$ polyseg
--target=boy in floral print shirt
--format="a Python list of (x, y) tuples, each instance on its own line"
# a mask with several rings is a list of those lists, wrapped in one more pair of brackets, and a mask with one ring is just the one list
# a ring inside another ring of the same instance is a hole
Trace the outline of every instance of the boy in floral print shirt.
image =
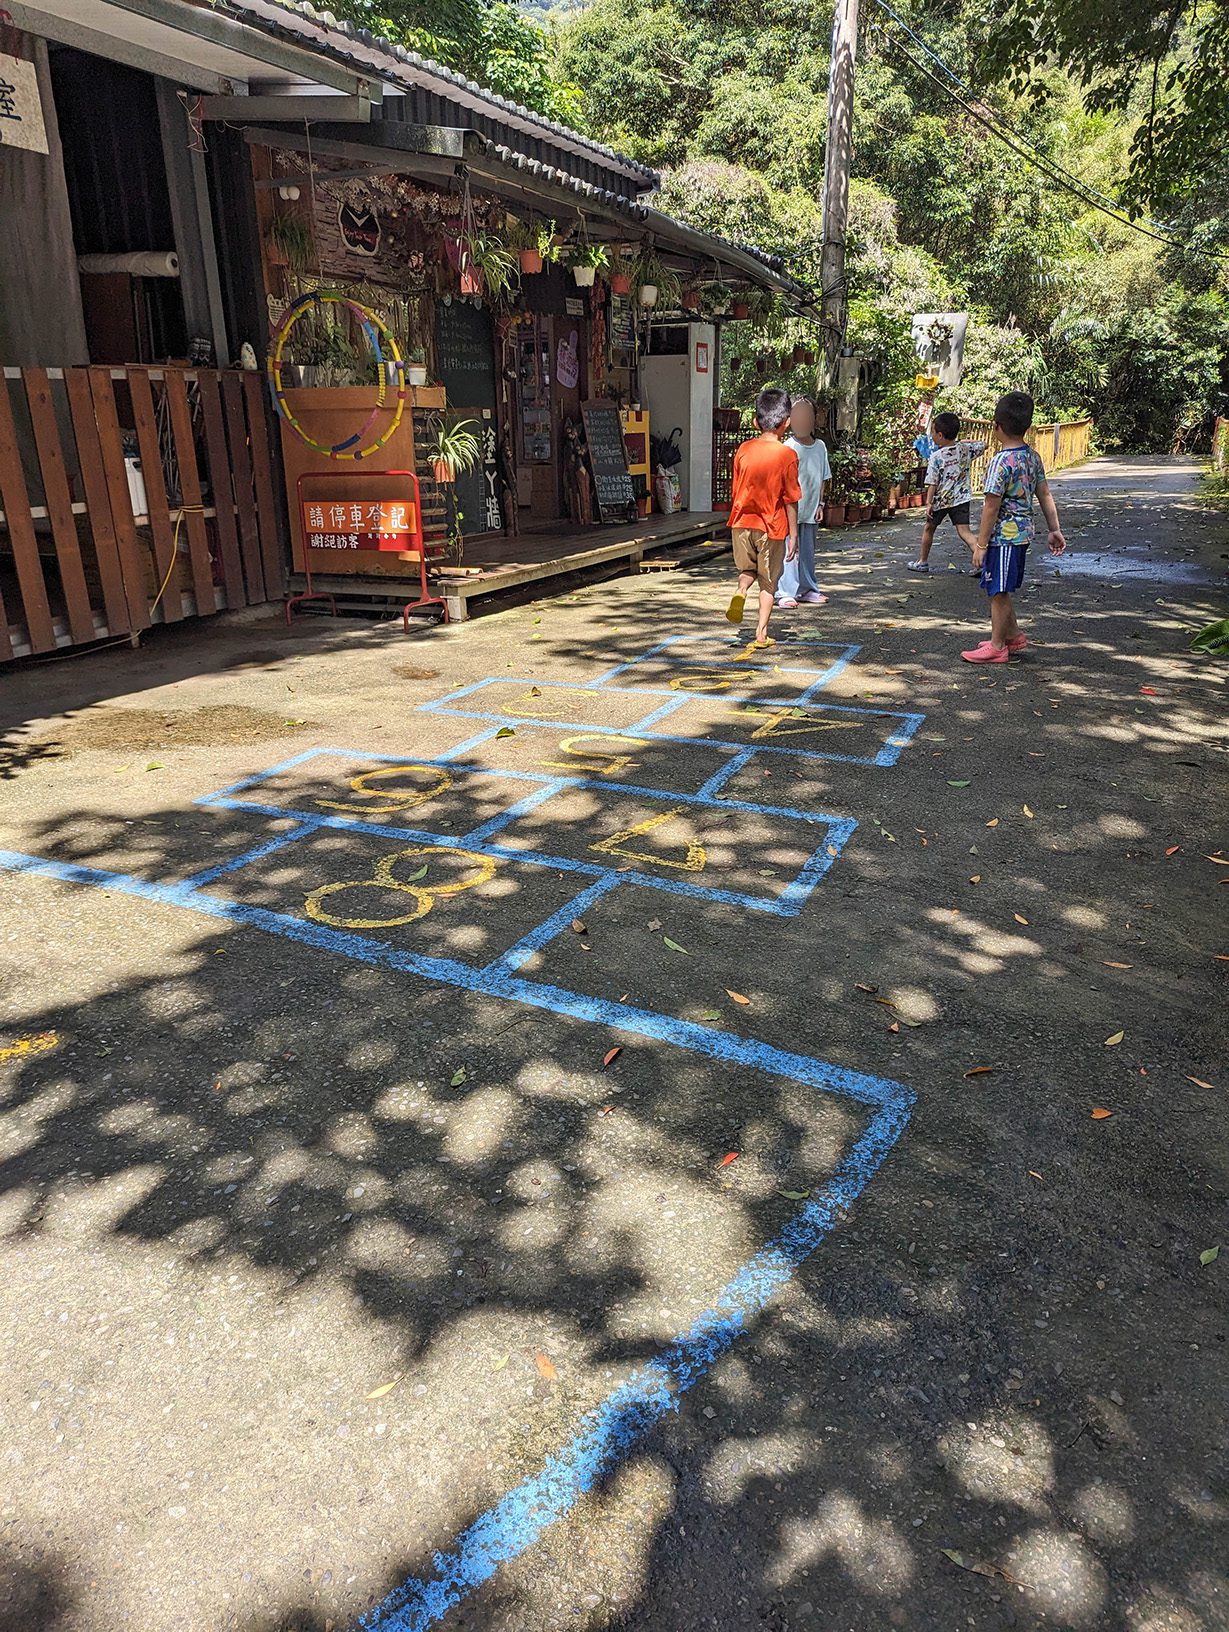
[(1023, 439), (1033, 420), (1034, 400), (1025, 392), (1008, 392), (996, 404), (993, 428), (1000, 447), (990, 462), (985, 482), (979, 533), (972, 564), (980, 570), (980, 583), (990, 599), (991, 637), (960, 655), (970, 663), (1003, 663), (1028, 645), (1018, 625), (1011, 597), (1022, 583), (1028, 547), (1036, 535), (1032, 501), (1036, 498), (1048, 526), (1048, 547), (1055, 556), (1064, 553), (1066, 544), (1041, 458)]

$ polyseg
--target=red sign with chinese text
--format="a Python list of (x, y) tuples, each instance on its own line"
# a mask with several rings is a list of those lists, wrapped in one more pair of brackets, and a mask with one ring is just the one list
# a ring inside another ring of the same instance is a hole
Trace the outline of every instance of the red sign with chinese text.
[(407, 551), (421, 544), (421, 530), (416, 505), (411, 501), (335, 500), (302, 501), (301, 516), (305, 546), (312, 549)]

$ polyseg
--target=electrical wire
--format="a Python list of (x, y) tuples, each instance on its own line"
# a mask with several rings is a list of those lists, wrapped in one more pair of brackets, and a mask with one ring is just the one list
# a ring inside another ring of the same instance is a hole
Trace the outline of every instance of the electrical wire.
[[(993, 113), (994, 119), (1021, 142), (1035, 152), (1039, 152), (1034, 143), (997, 108), (992, 108), (978, 92), (959, 76), (941, 56), (907, 24), (886, 0), (875, 0), (875, 4), (893, 20), (924, 54), (933, 61), (952, 82), (970, 97)], [(1118, 200), (1077, 176), (1049, 156), (1041, 154), (1042, 158), (1054, 169), (1070, 179), (1076, 187), (1100, 199), (1116, 211), (1121, 211), (1122, 207)], [(1152, 227), (1165, 232), (1172, 232), (1172, 225), (1143, 215), (1142, 220)]]
[(892, 45), (915, 69), (1007, 146), (1038, 169), (1060, 188), (1077, 197), (1088, 206), (1133, 231), (1173, 249), (1210, 259), (1229, 262), (1229, 253), (1201, 248), (1186, 241), (1153, 231), (1101, 202), (1080, 184), (1054, 167), (1050, 161), (1036, 150), (1026, 146), (1002, 129), (989, 115), (955, 92), (902, 45), (898, 38), (873, 22), (870, 27)]

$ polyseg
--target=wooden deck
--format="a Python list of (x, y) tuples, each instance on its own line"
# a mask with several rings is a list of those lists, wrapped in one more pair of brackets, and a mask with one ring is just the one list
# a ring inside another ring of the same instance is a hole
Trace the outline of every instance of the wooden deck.
[[(433, 574), (432, 589), (446, 599), (450, 620), (461, 621), (469, 616), (469, 602), (558, 577), (598, 569), (638, 570), (642, 558), (686, 548), (689, 554), (711, 542), (714, 553), (728, 547), (727, 517), (718, 513), (686, 514), (655, 516), (630, 524), (596, 527), (578, 531), (545, 531), (475, 540), (466, 544), (463, 573), (446, 567)], [(417, 578), (379, 578), (313, 574), (313, 586), (349, 602), (408, 601), (418, 598)], [(302, 587), (299, 574), (293, 587)]]

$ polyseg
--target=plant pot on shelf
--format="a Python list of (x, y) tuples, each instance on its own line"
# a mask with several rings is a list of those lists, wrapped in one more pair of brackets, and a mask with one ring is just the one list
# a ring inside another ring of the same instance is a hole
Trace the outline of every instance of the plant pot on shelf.
[(700, 306), (700, 296), (698, 291), (692, 290), (688, 290), (683, 293), (680, 303), (683, 309), (690, 311), (697, 311)]
[(407, 364), (406, 369), (407, 382), (411, 388), (421, 388), (426, 386), (428, 382), (428, 371), (425, 364)]
[(541, 273), (543, 269), (543, 257), (537, 249), (525, 248), (517, 252), (521, 271), (528, 276)]
[(460, 292), (462, 297), (470, 297), (481, 296), (484, 292), (484, 281), (482, 273), (475, 268), (467, 267), (460, 272)]
[(924, 493), (916, 492), (909, 495), (909, 503), (911, 508), (917, 509), (922, 508), (924, 501)]
[(571, 267), (576, 287), (587, 288), (592, 287), (595, 281), (597, 268), (591, 265), (578, 265)]
[(621, 296), (629, 296), (631, 289), (631, 281), (629, 275), (623, 272), (613, 272), (610, 276), (610, 289), (613, 294)]
[(825, 506), (824, 518), (826, 525), (831, 528), (843, 528), (846, 524), (846, 505), (842, 502), (830, 502)]
[(651, 308), (656, 305), (658, 297), (658, 286), (651, 284), (642, 284), (639, 290), (639, 304), (645, 308)]

